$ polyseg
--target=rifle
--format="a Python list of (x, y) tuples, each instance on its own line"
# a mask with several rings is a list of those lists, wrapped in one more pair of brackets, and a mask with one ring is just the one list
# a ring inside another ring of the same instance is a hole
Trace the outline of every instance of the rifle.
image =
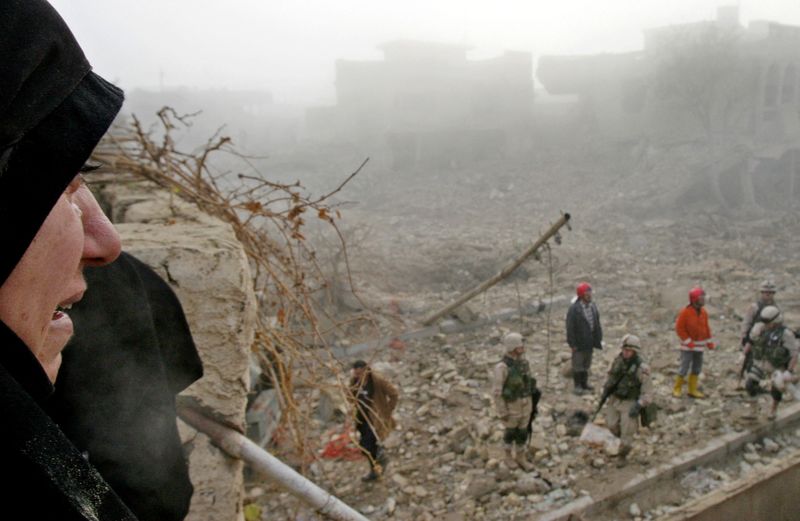
[(541, 398), (542, 394), (540, 390), (535, 386), (535, 379), (531, 393), (532, 404), (531, 411), (527, 425), (527, 433), (526, 444), (529, 444), (532, 437), (532, 422), (536, 417), (538, 413), (538, 404)]
[(619, 378), (610, 386), (604, 388), (604, 390), (597, 408), (593, 414), (590, 423), (593, 423), (602, 408), (608, 399), (613, 393), (616, 389), (621, 381), (632, 368), (635, 372), (641, 364), (641, 360), (635, 364), (635, 365), (623, 372)]
[(739, 379), (744, 378), (747, 373), (752, 368), (753, 362), (753, 349), (751, 344), (751, 348), (746, 352), (739, 374)]

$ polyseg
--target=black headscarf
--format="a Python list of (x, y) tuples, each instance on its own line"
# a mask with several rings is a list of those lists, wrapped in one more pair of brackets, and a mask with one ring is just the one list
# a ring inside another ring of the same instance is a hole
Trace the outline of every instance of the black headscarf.
[(0, 153), (0, 232), (4, 243), (0, 263), (0, 285), (4, 282), (22, 256), (58, 198), (86, 160), (121, 108), (123, 92), (90, 71), (90, 65), (65, 23), (54, 9), (44, 0), (3, 0), (0, 4)]
[[(21, 258), (61, 194), (77, 173), (120, 109), (123, 97), (121, 91), (90, 72), (90, 67), (79, 46), (60, 16), (43, 0), (1, 0), (0, 5), (0, 176), (0, 235), (4, 239), (0, 257), (0, 286), (4, 283)], [(135, 521), (135, 517), (98, 473), (82, 456), (40, 406), (52, 390), (44, 370), (27, 347), (4, 323), (0, 322), (0, 459), (7, 476), (11, 477), (0, 490), (3, 518), (72, 521), (102, 520)]]

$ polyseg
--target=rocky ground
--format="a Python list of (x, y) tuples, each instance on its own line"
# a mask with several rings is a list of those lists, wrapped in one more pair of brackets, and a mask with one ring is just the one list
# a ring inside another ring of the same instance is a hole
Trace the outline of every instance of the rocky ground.
[[(800, 326), (800, 289), (793, 279), (800, 271), (795, 233), (799, 216), (789, 208), (778, 212), (748, 212), (703, 205), (702, 193), (695, 194), (688, 205), (678, 203), (687, 185), (669, 186), (667, 167), (650, 166), (645, 170), (625, 159), (623, 173), (551, 160), (538, 174), (518, 169), (427, 174), (372, 185), (360, 204), (343, 207), (345, 233), (351, 240), (349, 253), (359, 296), (383, 315), (395, 318), (383, 323), (386, 335), (419, 328), (420, 318), (493, 273), (532, 242), (564, 211), (572, 213), (571, 231), (562, 231), (561, 244), (524, 264), (516, 275), (469, 302), (472, 311), (487, 315), (546, 295), (571, 295), (578, 280), (590, 281), (601, 313), (606, 347), (596, 354), (590, 383), (599, 390), (624, 333), (637, 333), (644, 341), (644, 356), (651, 368), (661, 416), (652, 428), (641, 430), (627, 466), (617, 467), (615, 457), (580, 442), (566, 423), (575, 411), (593, 412), (599, 396), (573, 396), (570, 379), (563, 376), (569, 357), (564, 331), (565, 302), (537, 316), (497, 323), (467, 332), (426, 338), (366, 355), (401, 388), (397, 430), (386, 443), (391, 462), (383, 481), (365, 486), (359, 479), (367, 470), (366, 460), (348, 461), (319, 458), (308, 467), (312, 479), (372, 519), (503, 519), (522, 519), (554, 508), (587, 493), (596, 498), (639, 473), (715, 436), (748, 429), (742, 390), (737, 390), (740, 316), (755, 297), (760, 280), (770, 277), (779, 284), (778, 301), (790, 326)], [(512, 329), (527, 336), (529, 361), (544, 393), (529, 450), (538, 470), (530, 474), (506, 468), (501, 459), (502, 426), (495, 417), (490, 397), (490, 370), (501, 357), (500, 337)], [(706, 354), (701, 384), (706, 400), (674, 399), (670, 393), (678, 359), (673, 323), (690, 287), (699, 284), (706, 288), (711, 327), (718, 340), (718, 350)], [(622, 518), (656, 519), (690, 496), (703, 493), (800, 444), (798, 431), (763, 440), (725, 468), (698, 469), (671, 503), (631, 508)], [(263, 506), (265, 519), (315, 519), (296, 500), (251, 476), (247, 501)], [(332, 434), (343, 431), (342, 418), (317, 418), (311, 427), (321, 448)], [(335, 339), (340, 343), (355, 343), (366, 339), (356, 334)]]

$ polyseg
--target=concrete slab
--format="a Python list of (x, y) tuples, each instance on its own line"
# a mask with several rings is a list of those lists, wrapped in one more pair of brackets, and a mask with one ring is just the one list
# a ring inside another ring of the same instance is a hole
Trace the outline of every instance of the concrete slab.
[(800, 423), (800, 403), (795, 403), (782, 409), (775, 420), (756, 425), (750, 430), (740, 433), (732, 433), (710, 441), (706, 445), (673, 458), (670, 462), (651, 469), (627, 482), (618, 490), (594, 499), (586, 496), (536, 518), (542, 521), (574, 521), (582, 518), (591, 519), (593, 515), (609, 510), (612, 506), (649, 487), (657, 486), (659, 482), (672, 479), (693, 467), (707, 465), (736, 452), (746, 445), (796, 423)]

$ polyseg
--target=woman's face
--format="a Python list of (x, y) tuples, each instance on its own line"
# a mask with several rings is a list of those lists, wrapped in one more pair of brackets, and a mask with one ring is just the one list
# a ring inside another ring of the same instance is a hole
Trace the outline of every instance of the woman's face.
[(120, 253), (119, 236), (100, 208), (90, 191), (78, 175), (60, 197), (14, 270), (0, 288), (0, 318), (31, 350), (43, 366), (51, 381), (55, 380), (61, 361), (61, 352), (74, 331), (67, 311), (71, 305), (81, 299), (86, 288), (82, 273), (84, 266), (100, 266), (113, 261)]

